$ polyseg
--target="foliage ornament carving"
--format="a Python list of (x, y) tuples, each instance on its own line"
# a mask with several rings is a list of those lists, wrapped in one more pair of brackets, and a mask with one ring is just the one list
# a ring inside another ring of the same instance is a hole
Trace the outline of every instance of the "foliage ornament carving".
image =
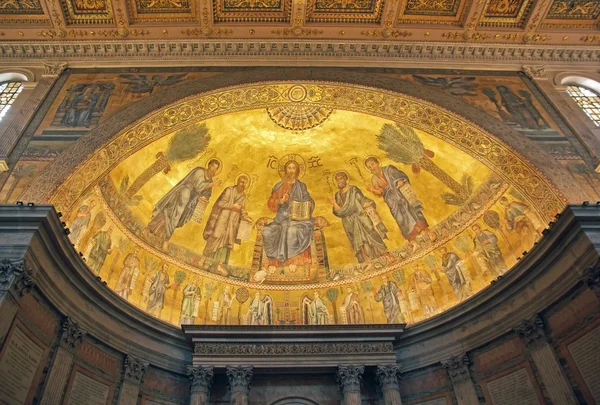
[(393, 353), (393, 344), (380, 342), (372, 343), (366, 342), (364, 343), (313, 343), (279, 344), (275, 343), (267, 344), (238, 344), (210, 343), (196, 344), (194, 354), (213, 355), (286, 355), (327, 354), (346, 354), (369, 353)]
[(401, 366), (394, 364), (383, 365), (377, 366), (376, 375), (380, 384), (382, 391), (393, 390), (399, 390), (400, 388), (399, 384), (400, 380)]
[(36, 283), (32, 276), (33, 274), (32, 270), (25, 267), (24, 259), (14, 260), (4, 258), (0, 260), (0, 296), (4, 295), (12, 286), (15, 292), (22, 296), (30, 292)]
[(187, 371), (192, 392), (203, 392), (208, 393), (214, 376), (214, 371), (212, 366), (188, 366)]
[(600, 297), (600, 263), (597, 263), (596, 265), (588, 267), (584, 273), (583, 280), (589, 288), (593, 290)]
[(470, 379), (469, 364), (469, 360), (466, 354), (458, 356), (454, 356), (447, 360), (441, 362), (443, 367), (445, 368), (450, 378), (454, 384), (456, 384)]
[(75, 349), (83, 340), (86, 334), (86, 332), (81, 329), (78, 323), (71, 318), (67, 316), (64, 320), (62, 326), (62, 331), (61, 344), (64, 348), (69, 349)]
[(68, 64), (67, 62), (51, 63), (53, 62), (44, 62), (43, 64), (44, 68), (44, 72), (42, 76), (56, 77), (60, 75), (66, 68)]
[(514, 329), (516, 333), (520, 336), (529, 348), (534, 348), (546, 342), (546, 336), (545, 338), (543, 323), (539, 316), (535, 316), (532, 320), (523, 320), (521, 324)]
[(522, 68), (522, 72), (527, 76), (533, 80), (538, 79), (547, 79), (546, 73), (545, 70), (546, 66), (540, 66), (524, 65)]
[(124, 366), (125, 366), (125, 372), (124, 379), (134, 384), (140, 384), (149, 365), (149, 363), (145, 362), (130, 355), (127, 355)]
[(337, 374), (338, 380), (342, 389), (343, 393), (360, 391), (360, 385), (363, 373), (364, 373), (364, 366), (354, 366), (351, 365), (347, 366), (339, 366)]
[(253, 366), (227, 366), (226, 372), (230, 385), (230, 389), (232, 393), (240, 392), (243, 393), (248, 393), (250, 388), (250, 382), (253, 375)]

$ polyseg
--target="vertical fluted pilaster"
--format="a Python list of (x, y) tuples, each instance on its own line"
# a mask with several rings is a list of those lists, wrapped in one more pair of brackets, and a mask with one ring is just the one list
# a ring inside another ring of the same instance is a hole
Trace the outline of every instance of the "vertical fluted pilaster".
[(29, 293), (35, 284), (33, 277), (33, 271), (25, 266), (24, 260), (20, 259), (15, 260), (6, 258), (0, 259), (0, 343), (8, 332), (11, 324), (18, 311), (19, 306), (18, 300), (27, 293)]
[(230, 385), (231, 397), (230, 405), (248, 405), (248, 396), (250, 388), (250, 383), (253, 373), (253, 366), (228, 366), (226, 370)]
[(361, 392), (360, 388), (362, 376), (364, 372), (364, 366), (354, 366), (351, 365), (347, 366), (339, 366), (337, 374), (343, 397), (342, 405), (361, 405)]
[(123, 384), (119, 396), (118, 405), (136, 405), (142, 380), (149, 365), (148, 363), (127, 354), (124, 364), (124, 371)]
[(59, 405), (64, 395), (74, 361), (74, 357), (73, 352), (82, 341), (86, 333), (81, 329), (77, 323), (67, 316), (62, 324), (61, 339), (60, 344), (54, 357), (44, 389), (40, 403), (40, 405)]
[(190, 384), (190, 405), (209, 405), (210, 395), (210, 389), (212, 382), (214, 372), (212, 366), (188, 366), (188, 373)]
[(446, 370), (452, 382), (455, 393), (457, 399), (458, 405), (479, 405), (479, 401), (475, 389), (469, 370), (469, 360), (465, 353), (464, 355), (452, 357), (448, 360), (442, 361), (442, 365)]
[(384, 400), (384, 405), (402, 405), (400, 390), (400, 377), (401, 367), (395, 364), (385, 365), (377, 366), (376, 374), (380, 384)]
[(552, 402), (558, 404), (573, 405), (578, 404), (571, 387), (567, 379), (562, 370), (555, 353), (548, 343), (545, 333), (542, 320), (536, 315), (532, 320), (524, 320), (515, 330), (527, 346), (542, 382)]
[(57, 64), (44, 63), (44, 73), (31, 92), (25, 103), (20, 108), (0, 138), (0, 172), (8, 170), (8, 157), (18, 142), (24, 131), (55, 82), (67, 65), (66, 63), (55, 63)]

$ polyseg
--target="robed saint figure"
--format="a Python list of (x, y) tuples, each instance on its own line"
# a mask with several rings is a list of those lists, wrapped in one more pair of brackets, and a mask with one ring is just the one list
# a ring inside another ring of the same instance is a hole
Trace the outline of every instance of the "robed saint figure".
[[(262, 229), (264, 251), (268, 259), (269, 272), (274, 272), (277, 267), (286, 267), (293, 273), (297, 266), (310, 266), (311, 260), (311, 253), (310, 249), (313, 238), (314, 226), (312, 215), (315, 204), (309, 193), (305, 184), (299, 180), (300, 166), (295, 160), (289, 160), (284, 167), (283, 179), (275, 185), (267, 204), (269, 209), (276, 214), (274, 220)], [(292, 212), (295, 203), (308, 203), (309, 209), (307, 213), (307, 219), (294, 219)]]

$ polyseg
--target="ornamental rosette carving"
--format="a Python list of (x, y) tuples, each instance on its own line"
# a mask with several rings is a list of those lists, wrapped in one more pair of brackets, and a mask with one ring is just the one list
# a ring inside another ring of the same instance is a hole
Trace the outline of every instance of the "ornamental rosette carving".
[(0, 261), (0, 295), (6, 293), (11, 287), (21, 296), (29, 293), (36, 283), (33, 277), (33, 270), (26, 268), (26, 267), (23, 259), (14, 260), (3, 258)]
[(470, 363), (468, 358), (465, 354), (460, 356), (454, 356), (447, 360), (441, 362), (443, 367), (445, 368), (449, 376), (453, 383), (457, 383), (471, 379), (470, 378), (469, 367), (468, 367)]
[(214, 371), (212, 366), (188, 366), (187, 373), (189, 378), (190, 386), (192, 392), (199, 391), (208, 393), (213, 379)]
[(363, 373), (364, 373), (364, 366), (356, 366), (350, 365), (348, 366), (339, 366), (338, 368), (337, 377), (343, 392), (360, 391), (360, 385)]
[(376, 375), (380, 384), (382, 391), (391, 390), (399, 390), (401, 367), (396, 364), (389, 364), (377, 366)]
[(229, 380), (231, 392), (239, 392), (248, 393), (250, 388), (250, 382), (253, 375), (253, 366), (227, 366), (226, 373)]
[(526, 320), (522, 321), (520, 325), (515, 328), (514, 329), (529, 348), (532, 348), (546, 342), (546, 337), (544, 333), (544, 328), (543, 323), (539, 316), (535, 316), (532, 320)]
[(77, 322), (67, 316), (63, 322), (62, 326), (62, 330), (61, 345), (68, 349), (74, 349), (82, 342), (86, 332), (82, 330)]
[(149, 363), (145, 362), (130, 355), (127, 355), (124, 365), (124, 378), (125, 380), (135, 384), (140, 384), (142, 380), (149, 365)]

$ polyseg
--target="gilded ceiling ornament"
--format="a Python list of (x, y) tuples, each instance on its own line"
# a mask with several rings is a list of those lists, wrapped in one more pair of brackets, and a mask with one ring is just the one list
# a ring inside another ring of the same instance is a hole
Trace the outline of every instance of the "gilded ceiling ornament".
[(325, 107), (297, 103), (288, 105), (267, 108), (267, 112), (272, 121), (282, 128), (295, 131), (301, 131), (316, 127), (324, 122), (332, 114), (333, 110)]

